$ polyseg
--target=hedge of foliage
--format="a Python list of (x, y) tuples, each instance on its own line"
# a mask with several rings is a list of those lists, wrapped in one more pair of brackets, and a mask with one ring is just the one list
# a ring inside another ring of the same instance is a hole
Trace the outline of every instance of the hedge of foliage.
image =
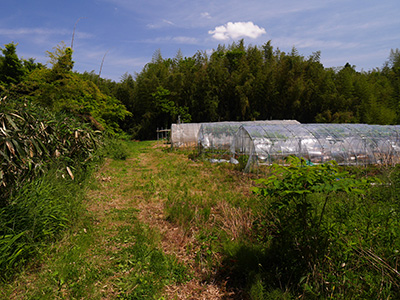
[(101, 143), (101, 135), (75, 118), (65, 114), (55, 114), (46, 109), (29, 102), (19, 102), (5, 97), (0, 100), (0, 254), (0, 278), (4, 279), (13, 274), (16, 266), (24, 265), (26, 259), (36, 252), (40, 244), (56, 237), (58, 232), (67, 227), (77, 215), (82, 197), (82, 182), (87, 176), (90, 164), (97, 159), (96, 150)]

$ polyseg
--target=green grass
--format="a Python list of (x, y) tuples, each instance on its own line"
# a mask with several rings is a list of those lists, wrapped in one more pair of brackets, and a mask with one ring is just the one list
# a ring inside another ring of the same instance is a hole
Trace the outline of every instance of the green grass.
[[(98, 215), (87, 212), (85, 205), (92, 205), (83, 198), (88, 189), (95, 193), (104, 191), (102, 180), (104, 179), (105, 191), (118, 190), (123, 186), (129, 199), (131, 190), (127, 187), (133, 182), (129, 174), (129, 168), (138, 166), (137, 156), (152, 143), (124, 143), (125, 149), (129, 149), (129, 155), (136, 155), (132, 165), (126, 159), (116, 158), (110, 161), (110, 168), (99, 172), (100, 182), (96, 176), (90, 181), (69, 180), (50, 174), (27, 185), (13, 198), (11, 205), (1, 210), (2, 217), (1, 230), (7, 233), (1, 237), (1, 256), (2, 278), (0, 299), (22, 298), (27, 299), (100, 299), (106, 297), (132, 299), (145, 295), (151, 298), (161, 293), (164, 285), (182, 282), (189, 279), (189, 271), (172, 256), (164, 254), (159, 247), (159, 235), (153, 230), (140, 223), (137, 218), (138, 209), (132, 206), (113, 208), (101, 212), (104, 218), (101, 222)], [(119, 197), (119, 192), (114, 196), (110, 194), (95, 200), (97, 204), (103, 202), (107, 204), (113, 197)], [(138, 266), (132, 266), (132, 261), (138, 262)], [(126, 268), (131, 271), (127, 275)], [(132, 282), (137, 287), (133, 289)], [(126, 204), (132, 204), (130, 200)]]
[(124, 299), (153, 299), (161, 296), (162, 289), (166, 284), (181, 283), (191, 279), (187, 269), (183, 264), (178, 262), (173, 256), (164, 254), (159, 248), (160, 238), (158, 234), (145, 225), (137, 223), (134, 227), (130, 226), (124, 226), (120, 228), (118, 234), (115, 238), (117, 242), (124, 245), (114, 258), (115, 263), (114, 267), (120, 272), (124, 274), (117, 284), (120, 289), (120, 297)]
[[(279, 289), (284, 297), (304, 297), (308, 299), (379, 299), (398, 298), (400, 294), (397, 266), (399, 242), (396, 238), (400, 232), (400, 224), (397, 217), (399, 206), (397, 192), (400, 186), (392, 183), (398, 182), (398, 171), (394, 169), (388, 174), (380, 174), (381, 184), (367, 186), (362, 193), (325, 192), (305, 194), (301, 193), (294, 193), (297, 181), (311, 175), (312, 170), (301, 168), (299, 174), (303, 173), (302, 177), (293, 174), (272, 184), (270, 189), (291, 187), (288, 192), (260, 198), (259, 216), (254, 224), (252, 237), (236, 247), (230, 247), (225, 261), (236, 261), (229, 274), (237, 274), (231, 279), (244, 283), (243, 287), (251, 293), (255, 287), (257, 292), (256, 300), (262, 293), (265, 300), (272, 291), (275, 295)], [(296, 189), (303, 188), (307, 185), (301, 184)], [(324, 188), (334, 188), (334, 183)]]
[(61, 233), (80, 217), (83, 195), (80, 184), (84, 183), (77, 178), (75, 182), (68, 178), (64, 179), (56, 173), (50, 172), (48, 175), (37, 179), (27, 184), (12, 197), (9, 205), (0, 209), (1, 222), (0, 233), (1, 231), (0, 244), (0, 279), (6, 280), (12, 277), (16, 270), (21, 269), (29, 258), (35, 255), (42, 246), (59, 238)]

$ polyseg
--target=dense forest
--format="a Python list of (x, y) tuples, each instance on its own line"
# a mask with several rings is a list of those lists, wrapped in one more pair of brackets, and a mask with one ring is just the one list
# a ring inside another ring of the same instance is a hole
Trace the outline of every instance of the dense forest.
[(123, 74), (119, 82), (101, 78), (94, 71), (81, 74), (73, 71), (73, 51), (62, 43), (52, 52), (48, 51), (50, 67), (37, 63), (32, 59), (18, 59), (16, 45), (12, 43), (5, 45), (0, 58), (0, 95), (16, 99), (24, 98), (57, 111), (68, 111), (91, 123), (98, 129), (106, 129), (114, 134), (124, 132), (136, 139), (154, 139), (157, 127), (167, 128), (179, 119), (184, 122), (235, 121), (244, 120), (295, 119), (303, 123), (323, 122), (336, 123), (398, 124), (400, 120), (400, 49), (388, 50), (388, 58), (380, 68), (359, 72), (350, 64), (336, 68), (325, 68), (320, 61), (321, 52), (317, 51), (308, 57), (302, 56), (294, 47), (289, 54), (274, 48), (269, 41), (262, 46), (245, 45), (244, 40), (227, 45), (220, 45), (210, 54), (199, 51), (191, 57), (183, 57), (179, 50), (175, 58), (163, 58), (160, 51), (155, 52), (151, 61), (137, 75)]

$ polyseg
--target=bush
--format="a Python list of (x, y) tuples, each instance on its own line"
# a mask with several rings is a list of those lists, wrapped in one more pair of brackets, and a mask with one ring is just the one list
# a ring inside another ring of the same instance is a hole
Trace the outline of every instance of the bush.
[[(397, 265), (400, 243), (397, 238), (400, 234), (399, 207), (393, 193), (388, 190), (397, 188), (391, 185), (388, 187), (387, 181), (377, 182), (375, 178), (359, 179), (347, 172), (342, 172), (340, 167), (333, 163), (316, 166), (306, 166), (304, 161), (294, 159), (289, 167), (273, 166), (274, 175), (257, 181), (258, 185), (254, 190), (264, 204), (264, 213), (254, 225), (254, 236), (263, 247), (257, 256), (259, 266), (251, 271), (261, 275), (265, 292), (281, 289), (283, 293), (288, 290), (295, 296), (302, 296), (308, 299), (318, 298), (362, 298), (375, 299), (398, 298), (400, 294), (400, 283)], [(397, 173), (393, 171), (391, 181), (395, 182)], [(257, 291), (262, 286), (257, 280)]]
[(114, 137), (109, 137), (105, 140), (104, 147), (104, 155), (108, 157), (112, 158), (116, 160), (125, 160), (128, 158), (129, 154), (129, 150), (126, 144), (121, 140)]
[(7, 205), (7, 198), (26, 183), (42, 175), (55, 165), (64, 170), (68, 167), (69, 173), (72, 168), (84, 168), (87, 163), (96, 158), (95, 152), (100, 142), (100, 135), (92, 130), (89, 126), (81, 123), (73, 117), (63, 114), (54, 114), (45, 109), (28, 102), (19, 102), (3, 99), (0, 103), (0, 122), (2, 129), (0, 133), (0, 207)]
[(0, 280), (4, 280), (12, 276), (15, 270), (24, 265), (29, 258), (47, 241), (55, 239), (62, 230), (68, 227), (81, 212), (79, 208), (82, 197), (82, 183), (90, 172), (92, 167), (92, 163), (98, 161), (98, 156), (96, 152), (101, 144), (101, 136), (86, 125), (81, 123), (75, 118), (65, 114), (54, 114), (45, 109), (28, 102), (13, 101), (3, 98), (0, 102), (0, 122), (1, 126), (0, 135)]

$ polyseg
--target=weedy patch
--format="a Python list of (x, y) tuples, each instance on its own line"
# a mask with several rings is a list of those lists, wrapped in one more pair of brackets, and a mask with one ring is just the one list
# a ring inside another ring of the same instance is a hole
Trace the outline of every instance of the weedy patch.
[(292, 299), (296, 297), (311, 298), (349, 298), (358, 297), (382, 299), (397, 298), (400, 294), (398, 270), (400, 223), (398, 216), (400, 188), (399, 168), (372, 170), (381, 180), (371, 185), (369, 170), (344, 169), (332, 163), (311, 167), (294, 160), (290, 166), (269, 168), (265, 178), (255, 181), (261, 174), (244, 174), (227, 165), (216, 165), (194, 162), (178, 151), (165, 151), (154, 142), (130, 142), (125, 145), (131, 154), (124, 160), (108, 159), (85, 190), (87, 198), (84, 202), (87, 212), (71, 211), (81, 216), (64, 238), (41, 253), (39, 258), (30, 268), (16, 277), (14, 282), (2, 286), (1, 292), (9, 299), (48, 299), (67, 298), (100, 299)]
[[(280, 289), (283, 296), (288, 290), (290, 295), (308, 298), (331, 298), (348, 299), (357, 297), (366, 298), (385, 299), (399, 296), (399, 276), (393, 276), (397, 271), (398, 254), (392, 249), (397, 249), (398, 243), (392, 239), (400, 230), (399, 223), (392, 218), (392, 213), (397, 214), (398, 207), (393, 198), (384, 196), (378, 203), (376, 196), (389, 186), (373, 177), (357, 177), (342, 169), (333, 162), (315, 166), (307, 166), (304, 160), (292, 158), (290, 166), (274, 166), (272, 174), (267, 178), (258, 180), (258, 185), (254, 190), (265, 206), (254, 225), (254, 236), (257, 240), (258, 256), (258, 265), (243, 272), (249, 276), (246, 280), (251, 290), (254, 286), (265, 294)], [(232, 258), (239, 259), (240, 251), (236, 251)], [(248, 252), (256, 247), (248, 244)], [(260, 279), (264, 288), (260, 290)], [(385, 181), (389, 179), (382, 177)]]

